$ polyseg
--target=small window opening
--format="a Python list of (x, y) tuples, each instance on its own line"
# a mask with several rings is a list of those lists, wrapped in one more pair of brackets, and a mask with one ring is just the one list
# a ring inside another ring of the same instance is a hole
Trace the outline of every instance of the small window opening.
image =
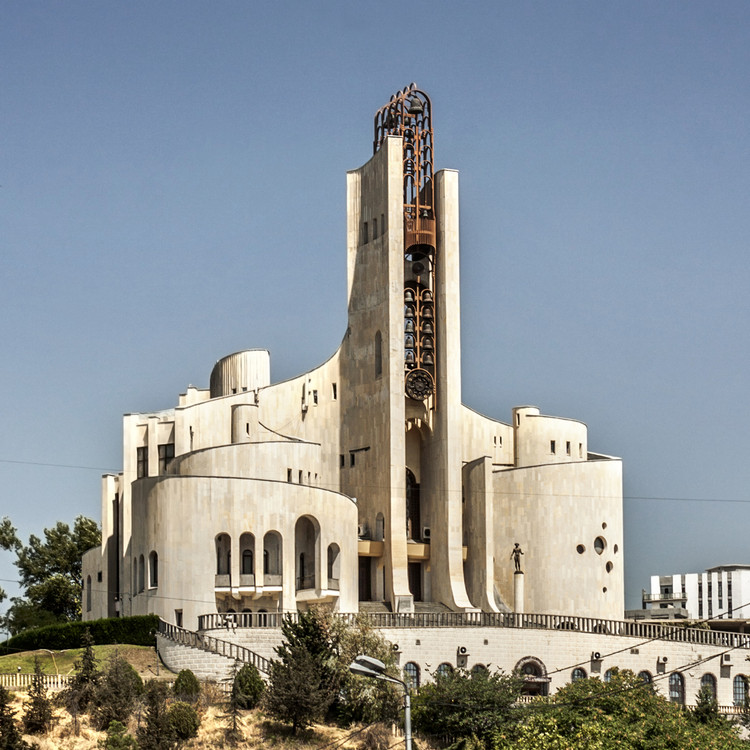
[(313, 390), (313, 402), (316, 406), (318, 403), (318, 392), (317, 390)]
[(299, 484), (303, 484), (303, 472), (304, 471), (300, 470), (298, 472), (298, 482)]
[(345, 465), (345, 458), (344, 454), (340, 454), (340, 466), (342, 469)]
[(293, 469), (289, 468), (287, 470), (287, 482), (292, 482), (292, 470)]
[(363, 228), (363, 244), (367, 244), (369, 240), (368, 231), (368, 223), (364, 221)]
[(373, 239), (376, 239), (378, 236), (378, 227), (377, 218), (373, 219)]
[(350, 465), (352, 468), (355, 464), (355, 455), (354, 453), (350, 453)]
[(556, 441), (554, 440), (550, 440), (550, 451), (551, 455), (556, 453)]
[(336, 383), (332, 383), (332, 396), (333, 400), (337, 400), (337, 385)]
[(381, 235), (385, 233), (385, 221), (384, 214), (381, 213)]
[(582, 443), (579, 443), (579, 458), (582, 458), (583, 456), (583, 448)]
[(566, 455), (570, 456), (571, 454), (571, 443), (570, 441), (566, 441)]

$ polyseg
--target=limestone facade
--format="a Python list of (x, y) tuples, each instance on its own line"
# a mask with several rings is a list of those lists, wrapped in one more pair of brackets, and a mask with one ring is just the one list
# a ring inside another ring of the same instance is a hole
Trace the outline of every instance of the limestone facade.
[[(102, 545), (84, 557), (84, 619), (155, 612), (169, 622), (195, 630), (199, 616), (219, 612), (290, 612), (318, 603), (338, 612), (356, 612), (361, 601), (381, 602), (393, 612), (411, 613), (423, 602), (437, 603), (454, 612), (506, 612), (510, 610), (621, 619), (624, 599), (621, 461), (589, 450), (586, 426), (580, 421), (543, 415), (537, 407), (517, 406), (507, 423), (482, 415), (461, 403), (459, 180), (457, 171), (418, 169), (428, 182), (418, 192), (415, 208), (405, 202), (411, 130), (387, 135), (367, 163), (347, 175), (347, 264), (348, 326), (339, 349), (326, 362), (289, 381), (270, 383), (270, 354), (264, 350), (239, 351), (216, 362), (207, 389), (189, 387), (173, 408), (160, 412), (127, 414), (123, 419), (123, 470), (102, 478)], [(523, 549), (524, 603), (515, 602), (511, 551), (517, 541)]]

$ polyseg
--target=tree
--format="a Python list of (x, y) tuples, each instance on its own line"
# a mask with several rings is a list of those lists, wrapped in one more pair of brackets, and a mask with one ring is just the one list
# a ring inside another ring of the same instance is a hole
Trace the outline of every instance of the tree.
[(372, 723), (378, 721), (395, 721), (398, 717), (402, 702), (402, 691), (390, 682), (357, 677), (349, 671), (349, 666), (358, 655), (364, 654), (378, 659), (386, 665), (386, 674), (397, 678), (401, 678), (392, 647), (371, 625), (367, 617), (360, 614), (352, 624), (334, 620), (334, 641), (338, 653), (337, 660), (337, 668), (340, 689), (333, 707), (339, 720), (346, 724), (354, 722)]
[(698, 692), (696, 696), (696, 703), (691, 712), (691, 716), (697, 723), (704, 724), (710, 724), (724, 721), (724, 717), (718, 712), (718, 704), (713, 692), (709, 686), (703, 685)]
[(201, 685), (194, 673), (190, 669), (185, 669), (180, 671), (173, 685), (172, 692), (177, 700), (194, 704), (198, 701), (201, 690)]
[(282, 624), (282, 633), (285, 640), (276, 650), (279, 659), (271, 662), (269, 686), (265, 694), (264, 706), (270, 715), (292, 725), (294, 732), (324, 717), (338, 691), (338, 673), (336, 667), (336, 653), (334, 647), (334, 635), (329, 618), (313, 610), (298, 614), (297, 619), (287, 615)]
[(520, 694), (522, 683), (517, 677), (483, 670), (468, 671), (462, 670), (453, 670), (446, 673), (437, 673), (434, 682), (423, 685), (413, 702), (412, 719), (415, 730), (432, 735), (466, 741), (488, 743), (517, 717), (519, 710), (514, 706)]
[(256, 667), (251, 664), (245, 664), (237, 671), (232, 681), (232, 689), (231, 693), (232, 701), (236, 702), (237, 707), (242, 710), (247, 710), (255, 708), (259, 703), (265, 689), (265, 684)]
[(134, 711), (139, 698), (144, 692), (143, 682), (133, 667), (115, 651), (110, 658), (106, 668), (100, 678), (95, 692), (93, 717), (96, 728), (102, 730), (108, 727), (114, 722), (126, 723), (129, 718)]
[(94, 706), (96, 702), (101, 675), (93, 648), (93, 638), (87, 627), (82, 635), (83, 650), (81, 654), (81, 659), (74, 662), (76, 673), (73, 679), (61, 696), (69, 712), (76, 719), (79, 714), (86, 711), (90, 706)]
[(0, 526), (0, 547), (16, 553), (16, 566), (19, 570), (21, 586), (25, 596), (14, 598), (3, 623), (13, 635), (25, 629), (53, 623), (79, 620), (81, 615), (81, 592), (82, 588), (81, 571), (83, 553), (101, 543), (101, 534), (96, 521), (82, 516), (77, 516), (72, 531), (67, 523), (59, 522), (53, 527), (44, 530), (44, 540), (34, 535), (30, 536), (28, 545), (24, 546), (20, 541), (9, 519), (4, 518)]
[(170, 706), (168, 710), (168, 718), (175, 738), (179, 741), (185, 741), (197, 736), (198, 730), (200, 726), (200, 719), (194, 706), (187, 702), (179, 701)]
[(173, 728), (170, 722), (167, 707), (167, 699), (168, 689), (164, 683), (156, 680), (151, 680), (146, 684), (145, 701), (145, 723), (138, 728), (137, 737), (140, 750), (170, 750), (175, 740)]
[(0, 684), (0, 750), (27, 750), (30, 746), (22, 738), (15, 721), (14, 712), (10, 705), (12, 701), (10, 692)]
[(29, 699), (23, 717), (23, 723), (25, 734), (42, 734), (47, 732), (50, 726), (52, 718), (52, 706), (48, 697), (38, 656), (34, 658), (34, 674), (29, 691)]

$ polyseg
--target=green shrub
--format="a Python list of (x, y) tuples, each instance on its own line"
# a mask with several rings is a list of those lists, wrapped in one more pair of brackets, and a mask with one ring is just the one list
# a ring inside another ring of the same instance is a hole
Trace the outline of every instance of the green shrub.
[(85, 622), (72, 622), (46, 626), (25, 631), (14, 636), (5, 643), (8, 652), (43, 649), (62, 650), (82, 647), (84, 631), (89, 629), (94, 645), (121, 644), (155, 646), (155, 638), (153, 634), (159, 627), (159, 618), (156, 614), (118, 618), (109, 618)]
[(135, 738), (128, 734), (124, 725), (118, 721), (114, 720), (108, 725), (106, 737), (98, 742), (98, 747), (102, 750), (137, 750), (138, 747)]
[(193, 672), (188, 669), (180, 671), (173, 685), (172, 691), (177, 700), (192, 703), (196, 703), (200, 695), (201, 689), (200, 683)]
[(193, 706), (185, 702), (176, 702), (169, 707), (168, 716), (170, 724), (176, 737), (181, 740), (187, 740), (197, 735), (200, 724), (200, 719), (197, 712)]
[(237, 673), (232, 687), (233, 697), (240, 709), (246, 710), (254, 708), (258, 705), (265, 689), (265, 684), (260, 675), (256, 667), (251, 664), (245, 664)]
[(143, 681), (134, 668), (116, 652), (110, 658), (107, 666), (102, 675), (97, 687), (94, 698), (93, 724), (101, 731), (115, 722), (125, 723), (134, 711), (139, 697), (144, 693)]

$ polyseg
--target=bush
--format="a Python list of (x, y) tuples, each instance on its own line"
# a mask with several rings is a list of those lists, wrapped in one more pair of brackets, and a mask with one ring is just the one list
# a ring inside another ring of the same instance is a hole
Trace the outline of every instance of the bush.
[(181, 740), (187, 740), (197, 735), (200, 724), (200, 719), (194, 707), (188, 703), (184, 702), (177, 702), (170, 706), (168, 713), (169, 721), (175, 736)]
[(61, 650), (83, 647), (83, 635), (86, 630), (90, 631), (94, 645), (121, 644), (155, 646), (154, 631), (158, 630), (159, 618), (156, 614), (118, 618), (109, 618), (85, 622), (74, 622), (51, 625), (22, 632), (5, 642), (8, 652), (44, 649)]
[(232, 688), (234, 700), (236, 701), (238, 708), (245, 710), (255, 708), (259, 703), (265, 689), (265, 685), (256, 667), (250, 664), (245, 664), (237, 673)]
[(23, 726), (26, 734), (42, 734), (48, 731), (52, 718), (52, 707), (44, 683), (44, 677), (40, 666), (39, 659), (35, 655), (35, 669), (29, 693), (29, 698), (23, 718)]
[(135, 739), (126, 732), (126, 727), (118, 721), (114, 720), (108, 725), (106, 737), (98, 742), (98, 747), (102, 750), (137, 750), (137, 744)]
[(145, 709), (142, 724), (138, 727), (137, 737), (140, 750), (170, 750), (174, 743), (174, 731), (170, 722), (166, 705), (168, 689), (165, 683), (155, 680), (151, 680), (146, 684), (145, 701)]
[(200, 683), (193, 672), (189, 669), (181, 670), (176, 679), (172, 689), (173, 694), (177, 700), (193, 704), (196, 703), (200, 695), (201, 689)]

